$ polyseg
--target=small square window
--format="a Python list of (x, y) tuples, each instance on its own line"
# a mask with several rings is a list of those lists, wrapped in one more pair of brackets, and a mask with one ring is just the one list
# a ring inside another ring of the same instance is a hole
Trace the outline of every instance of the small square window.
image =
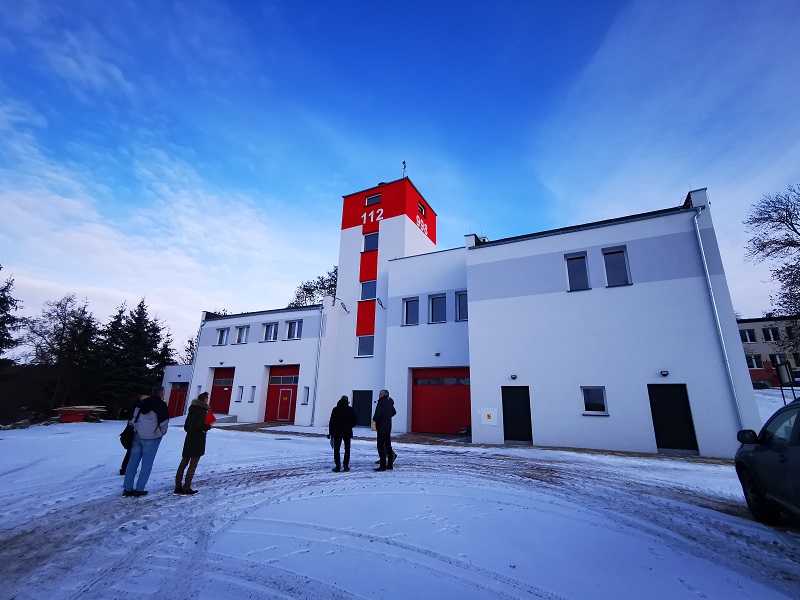
[(403, 325), (418, 325), (419, 321), (419, 298), (409, 298), (404, 300), (404, 316)]
[(740, 331), (740, 338), (743, 343), (752, 343), (756, 342), (756, 337), (754, 329), (744, 329)]
[(762, 358), (760, 354), (756, 354), (754, 355), (746, 355), (746, 359), (747, 363), (749, 369), (763, 369), (763, 363)]
[(590, 289), (586, 257), (586, 252), (581, 253), (565, 255), (568, 279), (568, 286), (569, 291), (578, 291)]
[(301, 339), (302, 329), (303, 320), (298, 320), (296, 321), (289, 321), (287, 324), (287, 339), (291, 340), (296, 339)]
[(468, 305), (467, 292), (465, 291), (463, 292), (456, 292), (456, 321), (468, 321)]
[(376, 280), (362, 282), (361, 287), (361, 300), (372, 300), (376, 298)]
[(607, 286), (610, 287), (629, 285), (630, 281), (625, 246), (603, 249), (603, 254), (606, 272)]
[(264, 330), (263, 341), (277, 341), (278, 335), (278, 322), (272, 322), (270, 323), (264, 323)]
[(584, 403), (584, 412), (594, 414), (607, 414), (606, 398), (605, 393), (605, 388), (600, 386), (596, 387), (581, 387)]
[(376, 250), (378, 249), (378, 240), (379, 236), (378, 232), (375, 232), (364, 235), (364, 247), (363, 251), (366, 252)]
[(217, 334), (216, 345), (226, 345), (228, 340), (229, 328), (217, 329)]
[(236, 344), (243, 344), (247, 343), (248, 336), (249, 332), (249, 326), (240, 326), (236, 328)]
[(429, 296), (429, 323), (442, 323), (446, 322), (446, 295), (436, 295), (434, 296)]
[(381, 202), (381, 195), (379, 194), (375, 194), (377, 195), (373, 195), (366, 198), (366, 206), (368, 206), (376, 204)]
[(374, 348), (374, 336), (370, 335), (371, 336), (359, 336), (358, 341), (357, 356), (361, 357), (364, 356), (373, 356)]

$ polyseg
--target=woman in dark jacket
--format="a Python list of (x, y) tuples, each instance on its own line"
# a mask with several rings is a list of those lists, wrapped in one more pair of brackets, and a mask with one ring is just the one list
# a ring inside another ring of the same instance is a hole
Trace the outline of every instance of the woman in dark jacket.
[(342, 396), (335, 407), (333, 408), (329, 422), (329, 431), (328, 438), (333, 437), (333, 442), (335, 466), (332, 472), (340, 472), (341, 468), (340, 455), (341, 442), (344, 441), (344, 445), (345, 449), (343, 471), (350, 471), (349, 465), (351, 440), (353, 436), (353, 427), (357, 425), (358, 421), (358, 417), (354, 409), (348, 405), (348, 396)]
[[(203, 392), (190, 405), (184, 425), (186, 433), (181, 462), (176, 473), (174, 494), (192, 495), (198, 492), (191, 488), (192, 479), (201, 456), (205, 454), (206, 433), (212, 426), (205, 421), (210, 408), (208, 403), (209, 393)], [(188, 465), (184, 482), (183, 474)]]

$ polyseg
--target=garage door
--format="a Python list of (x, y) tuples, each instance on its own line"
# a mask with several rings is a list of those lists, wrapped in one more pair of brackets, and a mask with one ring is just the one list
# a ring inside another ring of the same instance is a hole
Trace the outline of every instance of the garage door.
[(471, 424), (470, 413), (470, 383), (468, 367), (453, 367), (449, 368), (425, 369), (412, 369), (412, 432), (454, 434)]

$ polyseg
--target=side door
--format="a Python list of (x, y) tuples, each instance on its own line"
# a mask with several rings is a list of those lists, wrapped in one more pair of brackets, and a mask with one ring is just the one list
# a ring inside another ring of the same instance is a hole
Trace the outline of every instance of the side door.
[(763, 492), (772, 500), (783, 506), (795, 504), (798, 491), (797, 478), (789, 475), (793, 469), (798, 474), (798, 461), (800, 457), (797, 446), (797, 423), (800, 406), (787, 410), (781, 411), (770, 419), (763, 428), (759, 436), (760, 443), (756, 446), (757, 471), (756, 476)]

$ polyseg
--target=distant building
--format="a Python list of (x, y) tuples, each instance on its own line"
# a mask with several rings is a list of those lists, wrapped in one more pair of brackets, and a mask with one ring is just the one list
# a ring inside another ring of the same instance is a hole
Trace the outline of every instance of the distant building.
[(394, 430), (452, 434), (469, 427), (473, 443), (507, 443), (644, 452), (680, 452), (710, 456), (732, 456), (737, 446), (736, 431), (760, 424), (704, 189), (692, 191), (680, 207), (498, 240), (467, 235), (464, 247), (441, 250), (436, 248), (437, 215), (409, 179), (405, 178), (344, 196), (336, 296), (316, 306), (231, 315), (203, 314), (190, 394), (211, 391), (212, 409), (247, 422), (275, 421), (303, 425), (324, 425), (341, 394), (350, 397), (363, 427), (368, 427), (379, 389), (388, 388), (396, 404)]
[(761, 318), (741, 319), (737, 320), (740, 336), (750, 377), (754, 384), (764, 384), (774, 388), (781, 385), (777, 370), (778, 364), (789, 364), (792, 371), (800, 370), (800, 354), (786, 349), (800, 332), (795, 332), (795, 326), (799, 317), (791, 316), (766, 316)]

